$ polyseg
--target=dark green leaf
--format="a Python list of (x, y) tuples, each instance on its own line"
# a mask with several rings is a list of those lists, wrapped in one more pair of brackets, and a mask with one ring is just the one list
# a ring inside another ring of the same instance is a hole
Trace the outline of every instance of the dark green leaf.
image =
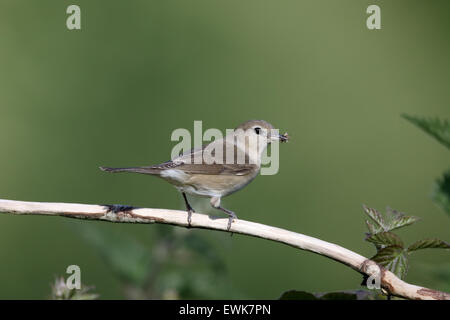
[(358, 298), (357, 294), (353, 293), (341, 292), (332, 292), (324, 294), (320, 298), (320, 300), (358, 300)]
[(319, 300), (314, 294), (303, 291), (291, 290), (283, 293), (279, 299), (282, 300)]
[(377, 254), (370, 259), (376, 262), (385, 267), (392, 272), (402, 279), (405, 277), (408, 270), (408, 258), (406, 252), (403, 248), (395, 246), (389, 246), (378, 250)]
[(394, 246), (398, 247), (403, 248), (403, 241), (395, 234), (391, 232), (381, 232), (379, 233), (370, 235), (370, 236), (366, 238), (366, 241), (368, 241), (377, 245), (384, 246)]
[(434, 189), (432, 194), (432, 198), (436, 204), (442, 208), (446, 213), (450, 214), (450, 170), (447, 170), (449, 171), (445, 172), (442, 178), (437, 180), (435, 184)]
[(450, 149), (450, 123), (446, 120), (441, 121), (439, 118), (433, 119), (427, 119), (408, 115), (403, 113), (402, 117), (406, 119), (420, 128), (433, 137), (438, 141)]
[(334, 292), (316, 293), (311, 293), (303, 291), (292, 290), (286, 292), (281, 295), (280, 300), (371, 300), (386, 299), (377, 292), (373, 291), (363, 290), (350, 290)]
[(438, 239), (432, 238), (428, 239), (425, 239), (417, 241), (410, 245), (407, 250), (410, 252), (421, 249), (432, 248), (441, 248), (450, 249), (450, 243)]

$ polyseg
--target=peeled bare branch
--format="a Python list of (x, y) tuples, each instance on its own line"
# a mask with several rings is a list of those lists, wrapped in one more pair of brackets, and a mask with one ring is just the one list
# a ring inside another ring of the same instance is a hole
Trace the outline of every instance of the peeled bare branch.
[[(283, 243), (296, 248), (312, 252), (332, 259), (348, 266), (360, 273), (370, 277), (378, 277), (382, 289), (390, 295), (411, 299), (426, 300), (450, 300), (450, 294), (406, 283), (389, 271), (370, 260), (352, 251), (335, 244), (305, 235), (274, 227), (244, 220), (236, 219), (231, 226), (230, 232), (256, 237)], [(82, 219), (99, 220), (122, 223), (157, 223), (188, 227), (186, 211), (162, 209), (121, 207), (117, 210), (111, 210), (111, 206), (65, 203), (27, 202), (0, 199), (0, 213), (6, 213), (20, 215), (36, 215), (59, 216)], [(197, 213), (193, 213), (191, 227), (222, 231), (227, 232), (227, 218), (221, 219), (213, 218), (207, 215)]]

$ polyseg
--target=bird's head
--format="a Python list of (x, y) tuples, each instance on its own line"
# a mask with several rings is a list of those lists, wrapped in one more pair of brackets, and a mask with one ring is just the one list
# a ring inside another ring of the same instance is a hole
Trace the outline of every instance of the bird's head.
[(236, 127), (234, 131), (234, 136), (236, 141), (236, 145), (239, 149), (244, 150), (248, 157), (253, 161), (260, 163), (262, 154), (268, 145), (269, 144), (275, 141), (279, 141), (284, 142), (288, 141), (288, 135), (286, 134), (282, 135), (269, 123), (263, 120), (249, 120)]
[(241, 134), (242, 130), (247, 136), (258, 139), (260, 146), (261, 144), (265, 145), (269, 144), (274, 141), (287, 142), (289, 138), (288, 133), (283, 134), (279, 134), (278, 130), (277, 130), (269, 123), (263, 120), (250, 120), (243, 123), (234, 129), (237, 134)]

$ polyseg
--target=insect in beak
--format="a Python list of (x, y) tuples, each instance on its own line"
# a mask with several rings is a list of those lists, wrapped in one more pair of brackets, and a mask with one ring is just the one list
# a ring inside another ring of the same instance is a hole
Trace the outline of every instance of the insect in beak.
[(285, 134), (280, 134), (279, 137), (280, 142), (288, 142), (289, 138), (290, 138), (288, 134), (289, 133), (283, 133)]

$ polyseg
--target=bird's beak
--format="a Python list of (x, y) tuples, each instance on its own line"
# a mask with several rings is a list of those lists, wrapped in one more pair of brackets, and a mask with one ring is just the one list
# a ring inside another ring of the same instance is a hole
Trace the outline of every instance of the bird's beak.
[(284, 134), (279, 134), (273, 135), (271, 136), (271, 140), (273, 141), (288, 142), (289, 138), (288, 134), (286, 133)]

